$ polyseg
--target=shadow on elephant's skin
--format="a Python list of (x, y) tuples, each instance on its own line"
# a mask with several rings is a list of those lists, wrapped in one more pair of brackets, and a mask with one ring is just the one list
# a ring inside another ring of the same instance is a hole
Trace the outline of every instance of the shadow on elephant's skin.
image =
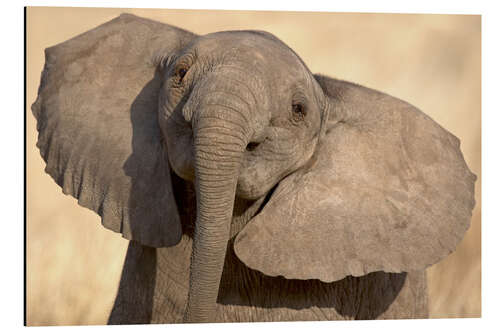
[(217, 303), (268, 308), (284, 307), (298, 310), (311, 307), (326, 308), (334, 308), (338, 314), (346, 318), (359, 319), (375, 319), (385, 312), (397, 297), (403, 287), (408, 273), (395, 273), (375, 272), (359, 277), (349, 276), (336, 282), (326, 283), (316, 279), (307, 280), (287, 279), (281, 276), (271, 277), (249, 268), (237, 258), (230, 243), (228, 250)]
[(140, 246), (137, 242), (131, 241), (127, 251), (126, 257), (123, 268), (118, 291), (112, 310), (108, 319), (108, 324), (121, 324), (126, 322), (128, 324), (141, 324), (151, 322), (153, 308), (154, 288), (156, 281), (157, 254), (155, 248)]
[[(128, 324), (151, 322), (154, 294), (154, 287), (156, 282), (157, 260), (157, 253), (155, 248), (143, 246), (136, 242), (130, 241), (121, 275), (119, 287), (115, 301), (108, 320), (108, 324), (122, 323), (125, 317)], [(159, 76), (156, 72), (154, 77), (145, 85), (133, 102), (130, 108), (130, 119), (132, 126), (132, 153), (126, 161), (123, 167), (126, 175), (130, 177), (131, 187), (128, 207), (136, 207), (139, 203), (147, 202), (144, 198), (144, 188), (145, 184), (140, 180), (139, 173), (144, 160), (151, 157), (144, 154), (144, 140), (151, 138), (161, 138), (159, 126), (154, 126), (157, 117), (151, 117), (151, 113), (155, 113), (156, 109), (151, 109), (156, 103), (160, 81)], [(144, 225), (145, 221), (140, 214), (129, 214), (129, 226), (131, 234), (134, 239), (145, 231)], [(152, 127), (154, 133), (145, 133)], [(140, 307), (141, 311), (129, 311)]]

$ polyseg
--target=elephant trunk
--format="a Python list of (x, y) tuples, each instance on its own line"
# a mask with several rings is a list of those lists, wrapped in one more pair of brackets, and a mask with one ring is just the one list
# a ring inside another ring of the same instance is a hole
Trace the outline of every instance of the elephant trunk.
[(242, 155), (248, 142), (248, 116), (245, 112), (226, 107), (219, 103), (206, 103), (192, 120), (194, 139), (195, 169), (195, 181), (197, 204), (197, 213), (192, 253), (188, 299), (184, 322), (213, 322), (215, 318), (215, 308), (228, 242), (237, 182)]

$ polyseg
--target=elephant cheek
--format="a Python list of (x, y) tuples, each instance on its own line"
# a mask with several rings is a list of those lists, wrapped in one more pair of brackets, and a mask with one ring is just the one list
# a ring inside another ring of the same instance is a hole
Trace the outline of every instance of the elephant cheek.
[(176, 174), (183, 179), (189, 181), (194, 182), (195, 177), (194, 160), (193, 135), (191, 128), (185, 125), (168, 126), (165, 135), (169, 163)]
[(244, 199), (255, 200), (265, 195), (277, 181), (272, 178), (272, 166), (256, 163), (252, 165), (242, 167), (238, 179), (236, 191), (236, 196)]

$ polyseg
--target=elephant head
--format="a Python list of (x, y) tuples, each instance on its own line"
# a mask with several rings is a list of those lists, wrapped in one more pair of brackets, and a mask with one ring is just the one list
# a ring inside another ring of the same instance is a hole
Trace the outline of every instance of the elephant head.
[(235, 197), (250, 200), (262, 198), (284, 177), (302, 167), (311, 159), (319, 139), (321, 126), (326, 122), (328, 109), (324, 92), (307, 68), (287, 46), (270, 34), (252, 31), (231, 31), (211, 34), (195, 38), (178, 53), (160, 57), (163, 84), (160, 90), (159, 105), (159, 124), (165, 139), (170, 164), (176, 174), (195, 183), (197, 202), (197, 216), (194, 239), (187, 318), (196, 320), (210, 318), (210, 314), (198, 318), (211, 308), (209, 304), (215, 304), (229, 235)]
[(38, 121), (38, 146), (47, 164), (46, 170), (67, 194), (74, 196), (82, 206), (92, 209), (101, 216), (104, 226), (144, 245), (155, 247), (174, 246), (181, 238), (181, 228), (170, 171), (195, 184), (197, 208), (185, 321), (212, 321), (230, 230), (235, 197), (262, 205), (235, 239), (234, 251), (246, 265), (265, 274), (293, 279), (319, 279), (328, 283), (350, 275), (359, 276), (375, 271), (398, 272), (422, 269), (438, 261), (452, 251), (468, 228), (472, 208), (475, 178), (464, 162), (457, 139), (415, 108), (390, 96), (349, 83), (313, 74), (293, 51), (273, 35), (258, 31), (229, 31), (201, 36), (164, 24), (125, 14), (97, 28), (46, 50), (46, 62), (33, 112)]

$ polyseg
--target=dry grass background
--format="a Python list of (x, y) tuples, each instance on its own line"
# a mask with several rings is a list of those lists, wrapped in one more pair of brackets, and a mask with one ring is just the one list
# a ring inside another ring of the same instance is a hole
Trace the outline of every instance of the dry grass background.
[(199, 34), (232, 29), (258, 29), (272, 32), (295, 50), (313, 71), (356, 82), (380, 90), (407, 101), (419, 108), (461, 139), (463, 153), (470, 168), (479, 177), (476, 186), (476, 202), (471, 227), (455, 253), (428, 270), (430, 306), (431, 317), (477, 317), (481, 315), (481, 57), (481, 16), (272, 12), (215, 11), (67, 8), (32, 7), (27, 10), (27, 149), (27, 325), (69, 325), (105, 323), (117, 288), (127, 243), (124, 239), (100, 226), (100, 218), (89, 210), (79, 207), (73, 198), (65, 196), (44, 171), (44, 164), (35, 146), (37, 134), (35, 120), (29, 108), (35, 99), (44, 60), (43, 52), (45, 48), (64, 41), (111, 19), (123, 12), (128, 12), (178, 26)]

